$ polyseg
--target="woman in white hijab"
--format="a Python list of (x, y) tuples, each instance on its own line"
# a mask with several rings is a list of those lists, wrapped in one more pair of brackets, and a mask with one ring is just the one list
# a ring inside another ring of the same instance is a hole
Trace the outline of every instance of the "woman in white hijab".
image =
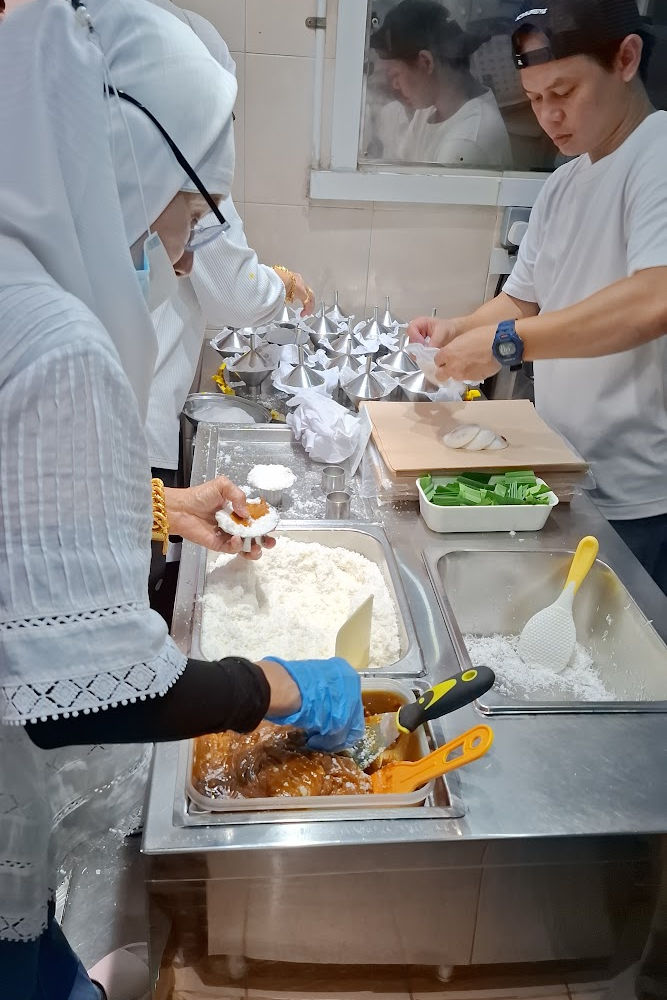
[[(212, 236), (197, 227), (197, 218), (228, 192), (233, 166), (229, 140), (235, 84), (187, 28), (143, 0), (89, 0), (90, 17), (64, 0), (36, 0), (5, 17), (0, 32), (0, 132), (4, 146), (0, 192), (0, 510), (0, 807), (0, 984), (10, 1000), (97, 1000), (98, 994), (53, 922), (54, 830), (76, 805), (81, 768), (112, 802), (118, 762), (93, 745), (173, 739), (226, 728), (253, 729), (263, 716), (304, 728), (312, 745), (339, 748), (362, 734), (362, 717), (357, 673), (341, 660), (287, 663), (270, 658), (257, 665), (235, 657), (209, 664), (186, 659), (167, 636), (164, 622), (148, 608), (146, 589), (150, 551), (151, 509), (147, 451), (142, 428), (156, 351), (155, 337), (136, 271), (149, 261), (151, 276), (139, 275), (153, 300), (167, 292), (173, 267), (191, 267), (191, 249)], [(196, 170), (197, 182), (166, 141), (157, 120)], [(171, 507), (185, 534), (189, 517), (172, 498)], [(193, 534), (211, 529), (205, 511)], [(163, 240), (144, 238), (149, 225)], [(122, 91), (154, 116), (117, 95)]]
[[(285, 302), (300, 301), (303, 305), (302, 316), (313, 311), (314, 295), (300, 274), (281, 267), (275, 269), (260, 262), (255, 251), (248, 245), (241, 220), (230, 196), (219, 207), (231, 227), (218, 239), (204, 246), (196, 256), (190, 276), (180, 281), (177, 292), (152, 314), (158, 341), (158, 357), (150, 392), (146, 430), (150, 460), (155, 474), (167, 481), (174, 481), (179, 462), (179, 417), (196, 373), (206, 326), (218, 328), (266, 325), (278, 315)], [(235, 76), (235, 64), (224, 41), (214, 27), (198, 13), (181, 9), (169, 0), (150, 0), (190, 26), (221, 66)], [(211, 216), (203, 221), (210, 224), (216, 220)]]

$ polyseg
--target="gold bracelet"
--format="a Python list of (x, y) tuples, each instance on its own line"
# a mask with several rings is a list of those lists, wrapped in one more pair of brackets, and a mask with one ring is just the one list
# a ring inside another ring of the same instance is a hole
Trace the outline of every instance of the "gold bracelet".
[(296, 285), (296, 279), (294, 273), (284, 266), (282, 265), (274, 265), (273, 268), (275, 272), (287, 274), (288, 278), (288, 282), (286, 289), (285, 299), (286, 303), (291, 304), (294, 300)]
[(169, 536), (169, 530), (163, 481), (158, 478), (151, 479), (152, 495), (153, 520), (151, 541), (158, 541), (162, 542), (162, 552), (165, 556), (168, 548)]

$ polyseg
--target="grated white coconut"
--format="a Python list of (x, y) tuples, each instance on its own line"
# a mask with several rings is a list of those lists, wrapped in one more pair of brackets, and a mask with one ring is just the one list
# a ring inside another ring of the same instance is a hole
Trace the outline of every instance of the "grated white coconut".
[(277, 464), (260, 465), (253, 466), (247, 477), (248, 484), (261, 492), (265, 490), (281, 490), (288, 489), (296, 482), (296, 477), (292, 470), (283, 465)]
[(613, 700), (613, 695), (607, 689), (589, 653), (581, 644), (577, 643), (571, 660), (566, 669), (559, 673), (551, 669), (525, 663), (518, 653), (519, 636), (496, 634), (485, 636), (466, 634), (464, 640), (473, 665), (486, 665), (492, 668), (497, 676), (493, 690), (503, 695), (528, 701), (541, 700), (596, 701)]
[(334, 655), (337, 631), (354, 610), (372, 593), (374, 597), (369, 667), (376, 668), (396, 662), (401, 655), (396, 608), (379, 567), (365, 556), (341, 547), (329, 548), (318, 543), (303, 543), (281, 536), (273, 549), (264, 551), (260, 560), (253, 562), (224, 554), (217, 556), (208, 574), (202, 602), (201, 651), (206, 659), (217, 659), (227, 655), (243, 656), (255, 661), (271, 654), (287, 659), (327, 658)]
[[(240, 524), (232, 519), (231, 515), (233, 511), (232, 505), (228, 502), (225, 507), (216, 512), (216, 521), (221, 530), (230, 535), (242, 538), (257, 538), (269, 533), (275, 529), (280, 519), (277, 511), (270, 507), (267, 513), (251, 521), (248, 525)], [(248, 502), (257, 502), (257, 499), (248, 497)]]

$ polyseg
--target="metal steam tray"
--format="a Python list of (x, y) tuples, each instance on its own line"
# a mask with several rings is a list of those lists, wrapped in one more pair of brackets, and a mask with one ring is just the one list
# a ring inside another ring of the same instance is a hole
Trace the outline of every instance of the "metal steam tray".
[[(509, 697), (492, 688), (476, 705), (485, 714), (667, 712), (667, 647), (614, 571), (605, 563), (597, 559), (574, 602), (574, 615), (578, 640), (591, 653), (611, 700), (585, 701), (554, 694), (553, 699)], [(423, 555), (462, 670), (471, 664), (462, 635), (517, 635), (533, 613), (548, 605), (560, 594), (573, 552), (542, 547), (520, 549), (485, 548), (468, 543), (461, 545), (434, 545)]]
[[(412, 792), (397, 794), (350, 794), (330, 796), (256, 798), (211, 798), (196, 788), (193, 777), (195, 740), (190, 740), (186, 793), (191, 802), (205, 812), (220, 813), (273, 811), (278, 812), (297, 809), (320, 810), (345, 810), (363, 807), (387, 808), (393, 806), (417, 806), (422, 804), (430, 794), (434, 784), (433, 779)], [(388, 678), (375, 678), (365, 677), (361, 683), (364, 692), (387, 692), (397, 695), (404, 705), (413, 700), (414, 694), (407, 684)], [(431, 751), (425, 728), (421, 727), (415, 734), (419, 750), (415, 760), (425, 756)]]
[[(323, 518), (325, 514), (325, 495), (321, 488), (322, 465), (313, 462), (293, 436), (289, 427), (257, 424), (232, 428), (228, 425), (219, 425), (211, 435), (207, 462), (208, 478), (223, 474), (242, 487), (246, 482), (248, 473), (256, 464), (280, 464), (290, 468), (297, 479), (280, 511), (282, 519), (301, 520)], [(372, 509), (359, 494), (357, 478), (348, 479), (347, 487), (351, 495), (350, 520), (373, 521)]]
[[(465, 808), (458, 794), (458, 771), (442, 776), (430, 783), (425, 796), (414, 792), (399, 803), (396, 796), (386, 797), (383, 803), (378, 803), (379, 795), (355, 796), (356, 801), (343, 806), (332, 796), (316, 808), (306, 799), (284, 808), (271, 803), (271, 808), (261, 807), (258, 801), (243, 809), (227, 808), (221, 811), (214, 811), (194, 802), (190, 792), (192, 763), (192, 741), (181, 741), (178, 745), (178, 757), (175, 780), (175, 791), (172, 821), (175, 827), (251, 827), (277, 823), (299, 828), (305, 823), (354, 822), (427, 819), (435, 820), (464, 818)], [(377, 690), (400, 687), (404, 693), (418, 698), (429, 686), (427, 680), (411, 680), (402, 684), (379, 676), (377, 671), (371, 677), (363, 678), (366, 690)], [(426, 754), (455, 736), (462, 728), (450, 719), (446, 733), (441, 727), (442, 719), (423, 726), (423, 749)]]
[[(387, 674), (395, 676), (420, 676), (424, 671), (420, 651), (402, 583), (392, 551), (383, 529), (378, 525), (365, 524), (361, 525), (345, 521), (335, 522), (286, 522), (273, 533), (276, 537), (285, 536), (299, 542), (316, 542), (329, 548), (342, 547), (361, 554), (377, 565), (382, 573), (397, 614), (400, 648), (399, 659), (395, 662), (364, 673), (373, 677)], [(195, 601), (189, 655), (195, 658), (204, 659), (201, 648), (202, 609), (200, 600)], [(210, 553), (200, 550), (199, 563), (196, 576), (195, 591), (198, 598), (205, 594), (208, 569), (217, 557), (217, 553)], [(267, 636), (267, 647), (271, 638)]]

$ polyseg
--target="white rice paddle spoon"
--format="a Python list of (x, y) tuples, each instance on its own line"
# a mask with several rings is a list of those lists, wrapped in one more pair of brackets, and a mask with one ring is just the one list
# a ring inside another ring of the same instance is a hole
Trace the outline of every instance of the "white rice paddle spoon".
[(594, 536), (586, 536), (578, 543), (562, 593), (554, 603), (534, 615), (524, 626), (519, 639), (518, 652), (526, 664), (549, 668), (559, 673), (568, 665), (576, 645), (576, 630), (572, 612), (573, 600), (578, 590), (594, 563), (599, 549), (599, 543)]
[(369, 665), (373, 602), (372, 593), (350, 616), (338, 630), (335, 645), (335, 655), (347, 660), (357, 671), (364, 671)]

